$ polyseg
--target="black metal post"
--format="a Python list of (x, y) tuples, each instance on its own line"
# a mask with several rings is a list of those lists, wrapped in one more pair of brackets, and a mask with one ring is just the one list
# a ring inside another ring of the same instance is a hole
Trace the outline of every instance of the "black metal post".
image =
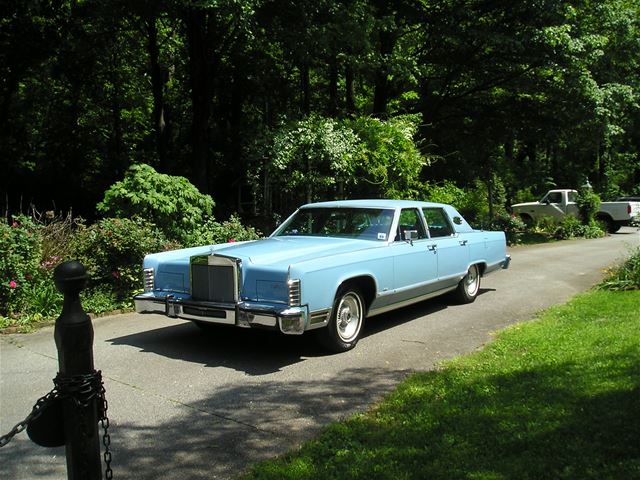
[[(73, 376), (90, 374), (94, 373), (93, 348), (94, 333), (90, 318), (83, 310), (79, 296), (81, 290), (86, 287), (87, 279), (86, 269), (80, 262), (73, 261), (60, 264), (54, 271), (54, 281), (57, 289), (64, 294), (63, 309), (55, 324), (54, 338), (58, 351), (60, 377), (69, 378)], [(95, 397), (85, 406), (78, 405), (73, 398), (63, 398), (64, 429), (66, 446), (67, 474), (69, 480), (97, 480), (102, 478), (99, 435), (98, 428), (98, 406)]]

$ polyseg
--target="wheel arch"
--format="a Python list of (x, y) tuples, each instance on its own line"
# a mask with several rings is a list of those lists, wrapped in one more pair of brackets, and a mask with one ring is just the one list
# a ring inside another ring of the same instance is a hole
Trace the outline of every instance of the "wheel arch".
[(342, 289), (350, 287), (348, 286), (353, 286), (359, 290), (363, 297), (365, 312), (366, 313), (376, 296), (376, 291), (377, 291), (375, 279), (369, 275), (361, 275), (344, 279), (338, 285), (335, 296)]

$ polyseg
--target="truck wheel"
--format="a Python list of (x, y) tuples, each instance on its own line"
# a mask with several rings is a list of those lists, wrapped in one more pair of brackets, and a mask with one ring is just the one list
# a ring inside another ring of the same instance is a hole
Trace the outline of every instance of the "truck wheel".
[(520, 214), (520, 218), (527, 227), (531, 227), (534, 223), (533, 218), (528, 214)]
[(366, 309), (362, 294), (357, 288), (348, 286), (339, 289), (334, 302), (330, 320), (327, 326), (319, 331), (319, 339), (323, 346), (332, 351), (338, 353), (352, 349), (357, 343), (364, 324)]
[(621, 226), (610, 217), (607, 215), (602, 215), (597, 217), (597, 220), (603, 224), (604, 226), (605, 231), (609, 233), (614, 233), (618, 231), (621, 227)]
[(455, 293), (455, 297), (458, 303), (465, 304), (474, 302), (477, 297), (480, 287), (481, 278), (479, 269), (477, 265), (471, 265), (466, 275), (459, 283)]

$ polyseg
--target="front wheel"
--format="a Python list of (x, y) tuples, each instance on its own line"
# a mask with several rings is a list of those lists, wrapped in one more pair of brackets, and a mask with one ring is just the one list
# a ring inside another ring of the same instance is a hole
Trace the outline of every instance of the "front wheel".
[(459, 283), (455, 295), (458, 302), (465, 304), (474, 302), (479, 292), (481, 278), (479, 269), (477, 265), (472, 265), (463, 279)]
[(354, 288), (341, 288), (336, 296), (328, 325), (319, 331), (320, 339), (321, 343), (328, 349), (337, 353), (346, 351), (352, 349), (357, 344), (364, 322), (366, 309), (362, 295), (358, 289)]

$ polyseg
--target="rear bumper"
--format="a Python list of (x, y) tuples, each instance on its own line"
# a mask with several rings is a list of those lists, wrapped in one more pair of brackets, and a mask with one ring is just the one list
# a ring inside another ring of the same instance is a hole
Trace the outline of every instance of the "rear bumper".
[(154, 313), (163, 314), (172, 318), (180, 318), (195, 321), (249, 328), (264, 328), (278, 330), (286, 334), (302, 334), (305, 330), (307, 323), (306, 308), (281, 305), (264, 304), (253, 302), (239, 302), (235, 304), (223, 304), (180, 298), (172, 295), (160, 296), (149, 293), (134, 296), (135, 311), (139, 313)]

